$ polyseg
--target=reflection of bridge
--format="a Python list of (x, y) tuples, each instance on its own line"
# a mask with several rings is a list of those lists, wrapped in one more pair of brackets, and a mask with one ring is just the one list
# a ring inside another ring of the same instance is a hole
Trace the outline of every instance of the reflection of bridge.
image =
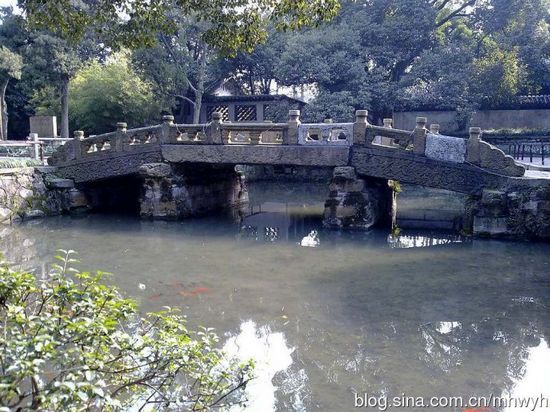
[[(219, 114), (214, 113), (212, 123), (196, 125), (174, 125), (172, 116), (165, 116), (161, 125), (127, 130), (125, 123), (119, 123), (115, 132), (85, 138), (83, 132), (75, 131), (75, 139), (57, 152), (50, 162), (58, 167), (59, 174), (83, 184), (142, 173), (149, 191), (149, 200), (153, 199), (155, 190), (164, 190), (159, 179), (168, 179), (171, 186), (197, 186), (202, 179), (217, 194), (223, 191), (221, 181), (230, 177), (232, 166), (239, 164), (320, 167), (352, 166), (359, 175), (451, 190), (483, 198), (498, 192), (505, 197), (511, 193), (529, 193), (537, 188), (550, 191), (550, 173), (526, 171), (499, 149), (481, 140), (481, 129), (472, 127), (469, 139), (455, 138), (429, 132), (426, 128), (426, 118), (418, 118), (416, 128), (413, 132), (369, 125), (366, 111), (357, 110), (355, 123), (343, 123), (301, 124), (298, 111), (292, 110), (287, 123), (222, 123)], [(233, 192), (211, 200), (205, 209), (220, 201), (239, 201), (238, 194)], [(165, 206), (148, 205), (153, 216), (167, 212)], [(190, 197), (197, 199), (199, 190), (187, 190)], [(385, 137), (386, 145), (372, 143), (380, 140), (380, 136)], [(168, 208), (182, 208), (175, 204)], [(172, 189), (171, 196), (177, 196)]]

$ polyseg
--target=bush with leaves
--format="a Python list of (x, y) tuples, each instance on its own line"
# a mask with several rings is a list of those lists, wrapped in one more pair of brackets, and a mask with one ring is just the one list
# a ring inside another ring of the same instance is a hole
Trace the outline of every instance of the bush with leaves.
[(129, 127), (137, 127), (152, 124), (159, 124), (161, 108), (156, 100), (151, 84), (140, 79), (130, 65), (128, 59), (124, 53), (117, 53), (105, 65), (96, 61), (92, 61), (79, 70), (70, 84), (71, 90), (70, 113), (71, 125), (75, 130), (83, 130), (88, 134), (97, 134), (109, 132), (115, 130), (116, 122), (127, 122)]
[(86, 410), (186, 410), (197, 411), (243, 403), (245, 385), (251, 378), (253, 363), (239, 364), (225, 357), (222, 351), (215, 348), (219, 338), (209, 328), (194, 332), (187, 329), (185, 319), (171, 308), (139, 317), (134, 300), (123, 298), (115, 287), (105, 285), (102, 280), (106, 273), (81, 272), (69, 267), (74, 261), (71, 251), (61, 251), (60, 264), (52, 265), (52, 270), (43, 280), (30, 273), (12, 270), (3, 262), (0, 272), (0, 410), (40, 409), (69, 411)]

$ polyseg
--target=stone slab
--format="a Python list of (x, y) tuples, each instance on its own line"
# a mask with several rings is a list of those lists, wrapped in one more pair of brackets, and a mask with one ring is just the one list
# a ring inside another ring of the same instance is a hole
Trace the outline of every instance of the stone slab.
[(507, 191), (515, 187), (521, 188), (532, 187), (550, 187), (550, 180), (539, 173), (536, 177), (532, 176), (513, 177), (505, 176), (471, 165), (439, 161), (407, 151), (396, 150), (389, 148), (380, 147), (352, 146), (350, 157), (350, 163), (360, 175), (396, 180), (400, 182), (453, 191), (466, 194), (481, 195), (483, 189), (502, 190)]
[(36, 133), (39, 137), (43, 137), (48, 138), (57, 137), (57, 121), (56, 116), (32, 116), (29, 118), (30, 128), (30, 133)]
[(58, 175), (62, 177), (73, 179), (77, 183), (82, 183), (115, 177), (137, 174), (141, 165), (148, 163), (157, 163), (162, 161), (159, 145), (152, 148), (145, 147), (130, 151), (122, 152), (117, 152), (107, 157), (97, 156), (88, 156), (76, 162), (70, 162), (58, 165)]
[(36, 171), (43, 174), (55, 173), (57, 171), (57, 167), (53, 166), (37, 166), (35, 167), (35, 171)]
[(426, 144), (425, 153), (427, 157), (436, 160), (446, 161), (456, 163), (464, 163), (466, 154), (466, 140), (455, 137), (429, 133), (426, 139)]
[(326, 147), (290, 146), (240, 145), (162, 145), (162, 152), (163, 158), (170, 163), (206, 163), (229, 164), (258, 164), (281, 165), (312, 166), (344, 166), (348, 164), (349, 148), (345, 147), (325, 146)]

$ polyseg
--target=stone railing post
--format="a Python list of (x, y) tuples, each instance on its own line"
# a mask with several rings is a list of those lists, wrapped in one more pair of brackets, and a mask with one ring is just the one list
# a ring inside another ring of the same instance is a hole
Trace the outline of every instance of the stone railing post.
[(469, 138), (467, 144), (467, 154), (466, 158), (467, 162), (473, 163), (474, 164), (479, 165), (481, 160), (480, 152), (481, 134), (481, 128), (477, 127), (470, 127), (469, 132)]
[(174, 116), (170, 115), (166, 115), (162, 116), (162, 128), (161, 132), (160, 143), (162, 144), (175, 143), (171, 141), (170, 134), (170, 130), (174, 123)]
[(424, 155), (425, 153), (426, 140), (427, 128), (426, 130), (427, 118), (425, 117), (416, 117), (416, 127), (413, 133), (414, 137), (413, 143), (414, 147), (414, 154)]
[(73, 132), (74, 140), (73, 138), (74, 155), (75, 159), (78, 159), (82, 157), (82, 141), (84, 138), (84, 131), (78, 130), (77, 130)]
[(115, 145), (113, 146), (111, 143), (111, 147), (115, 147), (115, 151), (118, 152), (123, 151), (125, 148), (125, 143), (127, 127), (127, 123), (123, 122), (118, 122), (116, 125), (116, 130)]
[(393, 119), (391, 118), (384, 118), (383, 121), (383, 126), (387, 128), (393, 128)]
[(40, 145), (39, 138), (37, 133), (30, 133), (29, 136), (30, 140), (34, 143), (33, 146), (33, 156), (35, 160), (41, 160), (40, 151)]
[(440, 125), (438, 124), (431, 124), (430, 127), (430, 133), (435, 134), (440, 134)]
[(368, 110), (356, 110), (355, 115), (355, 121), (353, 125), (353, 135), (351, 144), (366, 144), (366, 131), (368, 123), (367, 117), (368, 117)]
[(217, 112), (212, 112), (212, 119), (207, 129), (205, 144), (223, 144), (222, 134), (221, 129), (222, 121), (222, 117), (221, 113)]
[(301, 124), (300, 119), (300, 110), (289, 110), (289, 115), (287, 137), (283, 144), (288, 145), (298, 145), (298, 126)]

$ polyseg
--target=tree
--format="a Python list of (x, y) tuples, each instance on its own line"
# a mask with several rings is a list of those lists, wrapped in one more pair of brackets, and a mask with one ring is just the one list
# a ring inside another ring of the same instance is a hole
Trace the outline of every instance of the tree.
[[(7, 65), (3, 70), (3, 81), (8, 80), (7, 87), (4, 83), (5, 88), (2, 88), (2, 94), (0, 97), (0, 139), (7, 139), (8, 131), (8, 118), (11, 118), (10, 114), (17, 116), (17, 111), (24, 111), (25, 101), (18, 80), (21, 73), (21, 63), (21, 56), (27, 43), (27, 38), (28, 34), (24, 26), (24, 21), (22, 17), (14, 14), (11, 7), (0, 8), (0, 43), (2, 47), (4, 61), (2, 65)], [(15, 76), (7, 75), (6, 68), (8, 72), (14, 70)], [(11, 54), (4, 52), (4, 48), (7, 48)], [(16, 135), (20, 133), (13, 133)]]
[(29, 77), (34, 89), (37, 90), (53, 85), (60, 97), (61, 103), (61, 132), (60, 134), (62, 138), (69, 138), (69, 83), (71, 79), (82, 65), (82, 59), (75, 48), (66, 41), (49, 33), (41, 32), (33, 34), (30, 44), (27, 49), (26, 54), (28, 63), (27, 68), (27, 76)]
[(75, 261), (72, 251), (61, 251), (60, 261), (44, 279), (38, 279), (30, 273), (13, 271), (2, 261), (0, 270), (0, 405), (7, 410), (62, 410), (66, 411), (93, 410), (165, 409), (203, 411), (216, 407), (227, 407), (242, 402), (243, 389), (251, 378), (252, 363), (238, 364), (215, 347), (219, 339), (210, 329), (192, 331), (186, 328), (186, 319), (170, 308), (141, 317), (133, 300), (123, 298), (117, 288), (103, 284), (104, 273), (81, 272), (70, 267)]
[(252, 52), (240, 51), (236, 56), (223, 61), (223, 70), (228, 73), (226, 82), (234, 84), (241, 93), (253, 95), (258, 94), (270, 94), (273, 86), (275, 82), (280, 83), (278, 76), (277, 69), (282, 64), (281, 57), (287, 47), (288, 34), (271, 30), (266, 43), (256, 46)]
[(71, 92), (70, 111), (71, 123), (78, 129), (84, 130), (88, 133), (98, 134), (112, 131), (117, 121), (125, 121), (132, 127), (143, 126), (149, 122), (158, 121), (160, 116), (160, 106), (156, 100), (151, 84), (145, 82), (133, 71), (125, 54), (120, 53), (111, 57), (105, 65), (93, 60), (78, 71), (70, 83)]
[(7, 140), (8, 114), (5, 97), (8, 84), (11, 78), (19, 79), (21, 77), (22, 61), (22, 57), (19, 55), (11, 51), (6, 46), (1, 46), (0, 49), (0, 140)]
[(194, 17), (186, 16), (182, 10), (175, 8), (167, 14), (176, 27), (169, 33), (160, 32), (157, 36), (158, 41), (153, 47), (137, 49), (132, 54), (132, 62), (139, 74), (154, 84), (158, 95), (166, 107), (173, 106), (176, 101), (184, 101), (192, 107), (193, 113), (193, 123), (199, 123), (203, 96), (207, 93), (214, 91), (221, 83), (225, 75), (222, 71), (220, 51), (205, 41), (205, 34), (208, 30), (209, 23), (197, 21)]
[(155, 45), (158, 31), (168, 34), (177, 29), (177, 21), (167, 18), (173, 10), (177, 9), (180, 17), (190, 17), (196, 21), (205, 23), (208, 27), (202, 35), (203, 40), (211, 46), (225, 53), (231, 54), (241, 49), (249, 50), (266, 39), (268, 27), (272, 25), (278, 30), (296, 29), (328, 20), (336, 15), (340, 5), (338, 0), (259, 0), (252, 2), (245, 0), (220, 0), (202, 1), (180, 0), (86, 0), (78, 2), (63, 0), (20, 0), (19, 4), (26, 13), (31, 25), (54, 30), (73, 40), (80, 40), (89, 29), (99, 34), (111, 45), (124, 45), (131, 48)]
[(314, 84), (319, 98), (313, 100), (310, 112), (324, 110), (332, 97), (336, 105), (370, 109), (371, 120), (379, 121), (397, 109), (425, 106), (458, 110), (466, 116), (488, 102), (494, 105), (501, 103), (517, 93), (534, 93), (546, 90), (547, 80), (550, 76), (550, 51), (548, 31), (549, 9), (547, 0), (365, 0), (343, 2), (341, 12), (334, 20), (315, 29), (290, 34), (276, 71), (277, 81), (294, 88)]

